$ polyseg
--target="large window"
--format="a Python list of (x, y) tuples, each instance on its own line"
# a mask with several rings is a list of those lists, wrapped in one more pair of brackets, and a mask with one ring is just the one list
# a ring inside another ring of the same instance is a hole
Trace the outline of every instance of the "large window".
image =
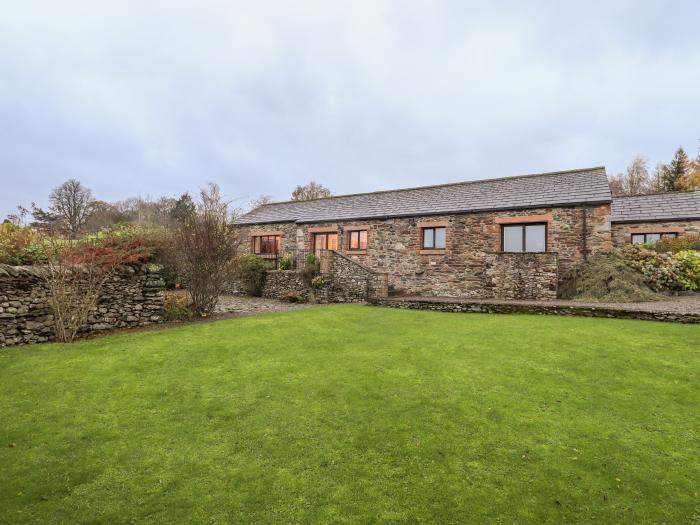
[(323, 251), (328, 250), (334, 250), (334, 251), (338, 249), (338, 233), (314, 233), (314, 251), (318, 254)]
[(446, 249), (446, 227), (426, 227), (422, 228), (421, 243), (421, 249)]
[(661, 239), (668, 238), (676, 238), (678, 234), (674, 232), (669, 233), (649, 233), (631, 234), (631, 240), (632, 244), (651, 243), (655, 243)]
[(253, 237), (253, 253), (265, 256), (277, 256), (280, 252), (280, 235), (264, 235), (262, 236), (257, 236)]
[(357, 230), (355, 231), (349, 231), (349, 239), (348, 250), (367, 250), (367, 242), (368, 234), (367, 230)]
[(506, 225), (502, 226), (502, 252), (530, 252), (535, 253), (542, 252), (546, 252), (547, 245), (546, 241), (547, 225), (539, 223), (537, 224), (528, 224)]

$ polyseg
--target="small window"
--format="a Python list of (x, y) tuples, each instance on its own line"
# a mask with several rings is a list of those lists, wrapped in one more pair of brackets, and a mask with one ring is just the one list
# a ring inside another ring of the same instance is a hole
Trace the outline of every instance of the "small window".
[(363, 250), (367, 249), (367, 238), (368, 234), (367, 230), (357, 230), (349, 232), (349, 246), (348, 246), (350, 250)]
[(679, 235), (674, 232), (669, 232), (667, 233), (649, 233), (631, 234), (631, 240), (632, 244), (654, 243), (662, 239), (671, 238), (675, 238)]
[(422, 249), (446, 249), (446, 227), (429, 227), (427, 228), (422, 228)]
[(534, 253), (539, 253), (546, 252), (546, 238), (547, 228), (546, 224), (539, 223), (537, 224), (530, 224), (508, 225), (502, 227), (502, 251), (519, 253), (523, 252)]
[(267, 235), (265, 236), (257, 236), (253, 237), (253, 253), (264, 256), (275, 256), (280, 254), (280, 235)]

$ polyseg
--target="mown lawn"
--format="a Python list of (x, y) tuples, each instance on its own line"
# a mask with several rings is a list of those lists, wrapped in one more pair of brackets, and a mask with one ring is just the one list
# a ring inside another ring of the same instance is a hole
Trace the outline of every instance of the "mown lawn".
[(49, 344), (0, 350), (0, 523), (178, 523), (182, 522), (261, 523), (395, 522), (476, 523), (502, 522), (683, 523), (700, 520), (700, 327), (647, 322), (551, 317), (432, 313), (357, 306), (333, 306), (148, 332), (117, 335), (67, 345)]

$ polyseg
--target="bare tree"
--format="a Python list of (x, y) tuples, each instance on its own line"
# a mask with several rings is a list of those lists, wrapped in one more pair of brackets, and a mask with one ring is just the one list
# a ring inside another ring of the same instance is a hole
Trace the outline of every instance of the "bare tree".
[(296, 187), (292, 194), (291, 199), (297, 201), (303, 201), (326, 197), (330, 197), (332, 195), (330, 190), (321, 184), (312, 181), (304, 186), (300, 185)]
[(638, 155), (627, 168), (625, 173), (611, 178), (610, 183), (611, 190), (615, 196), (628, 195), (636, 195), (649, 193), (651, 186), (651, 180), (648, 169), (646, 159)]
[(234, 273), (239, 241), (234, 227), (230, 220), (232, 214), (229, 202), (223, 200), (217, 185), (210, 184), (207, 189), (202, 190), (195, 211), (184, 218), (173, 233), (172, 250), (174, 254), (171, 258), (175, 263), (178, 275), (182, 278), (190, 297), (192, 310), (200, 315), (206, 315), (212, 312)]
[(63, 222), (71, 238), (75, 238), (79, 234), (89, 215), (92, 201), (92, 192), (78, 181), (74, 179), (70, 179), (56, 188), (51, 193), (49, 199), (51, 212)]
[(273, 198), (269, 195), (263, 194), (258, 197), (250, 202), (250, 208), (253, 209), (270, 203), (273, 202)]
[(53, 238), (47, 247), (47, 266), (41, 274), (48, 290), (48, 303), (54, 318), (54, 332), (58, 341), (71, 342), (86, 325), (90, 316), (96, 309), (99, 298), (107, 282), (122, 265), (142, 261), (147, 257), (147, 249), (141, 245), (105, 240), (85, 242), (68, 242)]

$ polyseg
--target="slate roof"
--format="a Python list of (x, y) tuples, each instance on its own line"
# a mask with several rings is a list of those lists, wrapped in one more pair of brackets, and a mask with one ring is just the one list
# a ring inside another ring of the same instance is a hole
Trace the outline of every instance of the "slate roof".
[(265, 204), (240, 217), (239, 224), (258, 224), (282, 222), (308, 223), (347, 220), (473, 212), (482, 211), (523, 209), (547, 206), (563, 206), (586, 203), (600, 203), (611, 202), (611, 195), (604, 166), (591, 168), (439, 185), (324, 198), (307, 201), (291, 201)]
[(682, 192), (622, 197), (614, 198), (612, 204), (612, 222), (638, 222), (668, 220), (700, 219), (700, 191)]

